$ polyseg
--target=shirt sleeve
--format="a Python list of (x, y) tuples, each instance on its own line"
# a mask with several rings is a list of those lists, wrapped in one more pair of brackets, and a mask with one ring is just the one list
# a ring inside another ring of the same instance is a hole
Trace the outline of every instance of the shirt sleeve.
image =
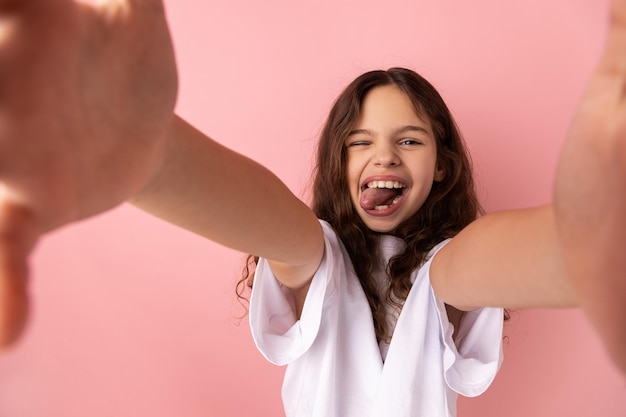
[[(453, 339), (454, 327), (449, 320), (444, 302), (437, 297), (431, 287), (432, 296), (435, 301), (440, 323), (440, 333), (444, 347), (443, 360), (444, 377), (449, 387), (454, 391), (464, 396), (473, 397), (482, 394), (494, 380), (503, 360), (502, 345), (504, 312), (502, 308), (483, 307), (473, 311), (467, 312), (462, 317), (456, 338), (456, 344)], [(438, 250), (444, 246), (447, 241), (435, 249)]]
[(252, 335), (257, 348), (268, 361), (277, 365), (285, 365), (295, 360), (307, 351), (313, 343), (319, 331), (323, 310), (324, 300), (332, 294), (332, 271), (334, 263), (333, 241), (337, 240), (333, 231), (325, 222), (321, 222), (324, 230), (325, 240), (325, 250), (321, 263), (313, 277), (307, 293), (300, 319), (296, 318), (295, 304), (290, 290), (281, 284), (274, 275), (265, 259), (261, 258), (257, 266), (250, 301), (249, 321)]

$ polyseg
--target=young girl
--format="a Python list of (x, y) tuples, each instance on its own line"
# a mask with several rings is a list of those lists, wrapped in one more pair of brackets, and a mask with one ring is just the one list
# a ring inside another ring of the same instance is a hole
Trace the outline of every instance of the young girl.
[[(583, 265), (586, 276), (572, 281), (587, 286), (589, 275), (601, 270), (593, 288), (613, 287), (614, 293), (582, 292), (578, 294), (619, 363), (623, 364), (624, 316), (624, 266), (614, 254), (624, 241), (623, 165), (613, 155), (623, 156), (623, 58), (626, 3), (614, 1), (614, 28), (607, 53), (582, 106), (559, 173), (556, 205), (490, 214), (473, 221), (479, 211), (465, 150), (448, 111), (435, 90), (415, 73), (400, 69), (365, 74), (349, 86), (334, 105), (320, 143), (313, 211), (293, 195), (273, 174), (249, 159), (223, 147), (172, 114), (177, 89), (174, 61), (161, 3), (155, 1), (109, 2), (97, 8), (59, 0), (2, 6), (7, 21), (0, 52), (1, 130), (0, 175), (4, 189), (0, 214), (0, 334), (6, 344), (17, 336), (25, 318), (26, 259), (38, 237), (50, 229), (104, 211), (128, 199), (143, 209), (222, 244), (260, 257), (251, 294), (250, 321), (257, 346), (273, 363), (290, 363), (282, 390), (287, 416), (454, 415), (456, 394), (477, 395), (489, 385), (499, 367), (503, 307), (572, 306), (578, 303), (569, 279)], [(603, 227), (596, 231), (586, 222), (593, 199), (604, 201)], [(581, 168), (589, 175), (617, 180), (588, 183), (571, 178)], [(590, 154), (589, 134), (593, 132), (595, 153)], [(615, 261), (608, 264), (596, 261), (606, 256)], [(587, 239), (562, 239), (568, 233)], [(37, 40), (46, 39), (45, 49)]]
[[(493, 380), (500, 364), (503, 311), (497, 308), (474, 309), (478, 302), (462, 295), (454, 306), (445, 303), (431, 286), (443, 272), (435, 266), (453, 264), (445, 245), (477, 216), (479, 209), (467, 153), (448, 109), (435, 89), (424, 79), (410, 70), (395, 68), (385, 71), (373, 71), (360, 76), (340, 95), (323, 130), (319, 146), (312, 207), (324, 230), (324, 254), (311, 279), (305, 279), (294, 292), (276, 275), (272, 260), (260, 261), (252, 290), (250, 317), (253, 336), (261, 352), (274, 364), (288, 364), (283, 387), (283, 398), (287, 416), (455, 416), (457, 392), (470, 396), (481, 394)], [(489, 256), (478, 260), (493, 263)], [(573, 302), (562, 296), (561, 303)]]

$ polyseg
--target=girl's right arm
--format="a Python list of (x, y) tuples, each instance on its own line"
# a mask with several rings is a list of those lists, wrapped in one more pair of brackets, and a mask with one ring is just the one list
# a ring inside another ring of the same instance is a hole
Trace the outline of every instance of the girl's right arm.
[(277, 278), (285, 285), (294, 289), (304, 288), (320, 263), (323, 252), (323, 236), (321, 227), (313, 212), (301, 201), (269, 170), (252, 160), (227, 148), (208, 138), (180, 118), (175, 118), (170, 129), (164, 162), (147, 186), (130, 200), (133, 204), (161, 218), (230, 248), (263, 257), (268, 259)]

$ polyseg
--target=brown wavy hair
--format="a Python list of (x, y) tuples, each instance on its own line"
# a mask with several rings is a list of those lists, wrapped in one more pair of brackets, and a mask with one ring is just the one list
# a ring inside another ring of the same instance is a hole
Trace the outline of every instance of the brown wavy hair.
[[(424, 262), (429, 251), (441, 241), (454, 236), (483, 212), (478, 200), (473, 179), (471, 162), (468, 151), (450, 112), (439, 93), (428, 81), (412, 70), (401, 68), (391, 68), (387, 70), (376, 70), (364, 73), (353, 81), (337, 98), (330, 112), (319, 141), (313, 179), (312, 209), (318, 217), (331, 225), (346, 248), (372, 310), (374, 325), (378, 340), (391, 340), (391, 329), (387, 328), (385, 304), (400, 309), (411, 288), (410, 273)], [(345, 141), (360, 115), (364, 98), (373, 88), (393, 85), (405, 92), (411, 101), (417, 114), (431, 122), (436, 141), (438, 166), (445, 174), (442, 180), (434, 183), (429, 195), (421, 208), (392, 233), (406, 242), (406, 251), (392, 258), (387, 268), (390, 284), (383, 298), (379, 294), (376, 281), (372, 275), (377, 264), (379, 234), (369, 229), (353, 207), (347, 182)], [(243, 272), (243, 276), (237, 285), (237, 294), (242, 299), (244, 290), (252, 285), (252, 271), (258, 259), (250, 255)]]

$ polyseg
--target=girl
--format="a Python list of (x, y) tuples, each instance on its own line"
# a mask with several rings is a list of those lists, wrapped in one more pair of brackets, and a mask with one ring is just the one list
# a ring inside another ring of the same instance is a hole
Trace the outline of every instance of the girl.
[[(312, 208), (322, 224), (325, 236), (324, 253), (311, 279), (294, 285), (277, 276), (272, 261), (261, 261), (252, 287), (251, 326), (257, 346), (270, 361), (280, 365), (289, 364), (282, 389), (287, 416), (455, 416), (457, 392), (471, 396), (482, 393), (493, 379), (501, 361), (500, 344), (503, 313), (501, 309), (480, 309), (460, 276), (458, 284), (463, 294), (454, 305), (439, 298), (444, 291), (431, 289), (445, 273), (440, 266), (466, 261), (465, 267), (483, 275), (502, 267), (488, 256), (478, 255), (477, 260), (454, 259), (444, 246), (476, 217), (479, 210), (467, 153), (448, 109), (435, 89), (423, 78), (407, 69), (393, 68), (387, 71), (373, 71), (360, 76), (340, 95), (330, 114), (319, 144)], [(472, 244), (475, 250), (496, 250), (477, 236)], [(557, 270), (548, 250), (536, 260)], [(553, 290), (553, 303), (574, 303)], [(490, 305), (513, 304), (513, 299), (498, 301), (494, 294)], [(488, 263), (483, 269), (470, 263)], [(508, 272), (501, 279), (516, 278)], [(516, 221), (525, 222), (524, 214)]]
[[(579, 248), (560, 244), (556, 226), (593, 238), (593, 254), (610, 254), (624, 241), (622, 234), (589, 234), (589, 225), (581, 221), (589, 204), (578, 203), (579, 182), (571, 183), (568, 173), (583, 166), (598, 175), (623, 179), (623, 171), (603, 151), (598, 165), (585, 164), (586, 135), (572, 135), (557, 192), (558, 212), (551, 206), (486, 215), (472, 222), (478, 211), (464, 150), (447, 110), (431, 86), (414, 73), (400, 69), (367, 74), (350, 85), (332, 110), (321, 144), (313, 212), (297, 198), (272, 174), (254, 162), (217, 144), (172, 114), (176, 89), (174, 61), (161, 3), (154, 1), (111, 2), (97, 8), (59, 1), (12, 4), (1, 10), (11, 18), (3, 37), (1, 90), (3, 126), (0, 162), (4, 196), (0, 220), (2, 335), (5, 344), (16, 337), (25, 317), (26, 259), (39, 235), (62, 225), (103, 211), (128, 199), (147, 211), (222, 244), (261, 257), (251, 297), (251, 322), (256, 343), (271, 361), (291, 364), (283, 386), (287, 415), (454, 415), (455, 392), (476, 396), (488, 386), (500, 364), (501, 307), (568, 306), (578, 304), (564, 266), (573, 271), (586, 261)], [(624, 67), (620, 59), (624, 42), (623, 1), (614, 1), (614, 35), (577, 122), (577, 132), (624, 123), (621, 98)], [(617, 302), (624, 290), (611, 298), (582, 292), (593, 317), (609, 317), (597, 324), (618, 361), (623, 359), (623, 316)], [(590, 188), (607, 202), (606, 222), (623, 231), (624, 203), (618, 182), (595, 181)], [(597, 146), (624, 155), (620, 128), (598, 132)], [(624, 266), (615, 261), (596, 285), (623, 284)], [(45, 49), (32, 39), (47, 38)], [(614, 94), (599, 107), (596, 100)], [(602, 306), (617, 314), (605, 315)], [(584, 271), (594, 273), (595, 263)]]

